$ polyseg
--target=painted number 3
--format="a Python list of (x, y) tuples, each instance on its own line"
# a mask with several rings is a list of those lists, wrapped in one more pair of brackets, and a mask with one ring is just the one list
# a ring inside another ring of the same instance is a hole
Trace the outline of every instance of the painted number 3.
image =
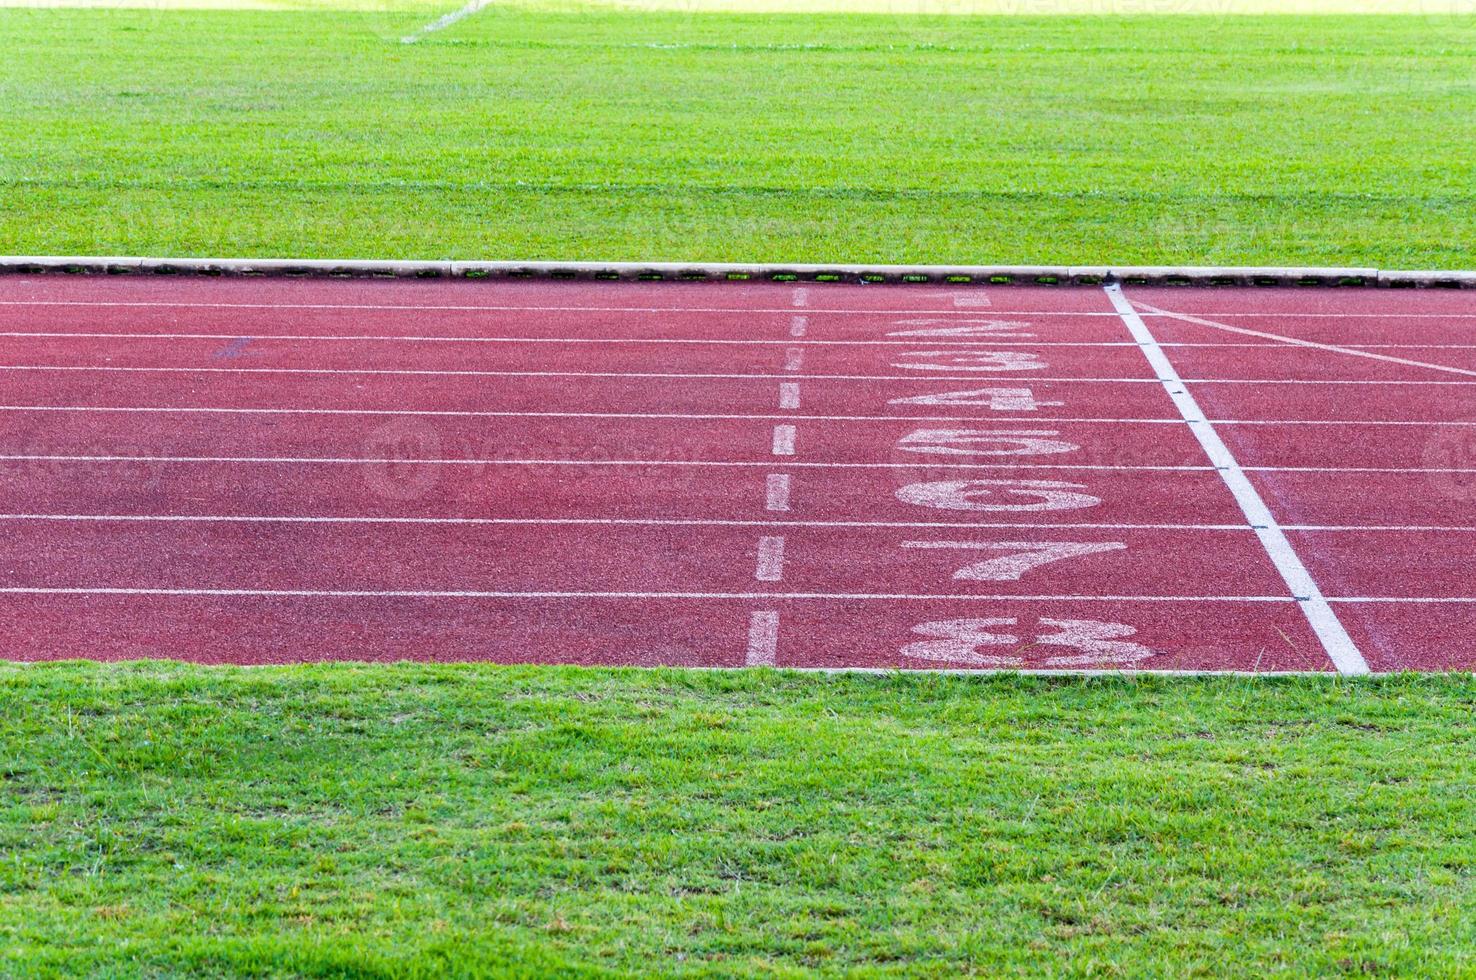
[(1136, 630), (1126, 625), (1090, 620), (1039, 618), (1037, 635), (1026, 641), (1018, 631), (1019, 620), (1014, 617), (953, 620), (925, 623), (913, 627), (913, 633), (930, 638), (905, 645), (900, 652), (903, 657), (979, 667), (1018, 668), (1073, 668), (1095, 665), (1118, 665), (1138, 662), (1152, 656), (1152, 650), (1124, 638), (1135, 635)]

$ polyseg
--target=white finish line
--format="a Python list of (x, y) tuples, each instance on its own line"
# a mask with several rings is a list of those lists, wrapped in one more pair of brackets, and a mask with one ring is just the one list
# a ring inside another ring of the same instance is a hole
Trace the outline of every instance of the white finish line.
[(1369, 674), (1370, 668), (1253, 484), (1207, 419), (1169, 359), (1120, 287), (1115, 284), (1105, 287), (1106, 294), (1162, 382), (1165, 389), (1223, 479), (1337, 669), (1344, 674)]

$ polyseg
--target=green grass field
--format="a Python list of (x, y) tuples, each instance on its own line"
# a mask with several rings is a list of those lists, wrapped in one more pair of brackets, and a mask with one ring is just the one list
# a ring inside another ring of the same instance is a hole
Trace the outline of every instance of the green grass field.
[(1067, 681), (396, 666), (239, 670), (65, 665), (0, 669), (0, 972), (13, 975), (399, 976), (578, 973), (954, 975), (960, 972), (1147, 976), (1462, 975), (1476, 946), (1476, 798), (1472, 765), (1476, 684), (1468, 679)]
[(377, 6), (359, 10), (237, 11), (0, 9), (0, 253), (912, 262), (1364, 264), (1393, 268), (1476, 267), (1476, 17), (968, 17), (760, 15), (533, 9), (499, 4), (410, 46), (398, 41), (453, 3)]

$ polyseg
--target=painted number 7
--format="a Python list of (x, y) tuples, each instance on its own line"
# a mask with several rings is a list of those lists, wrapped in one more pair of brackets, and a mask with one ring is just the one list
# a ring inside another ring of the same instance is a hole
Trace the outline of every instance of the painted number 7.
[(904, 541), (902, 547), (912, 549), (941, 549), (978, 550), (1007, 552), (996, 557), (969, 564), (957, 570), (952, 577), (956, 580), (977, 581), (1018, 581), (1025, 573), (1048, 564), (1070, 558), (1116, 551), (1126, 550), (1126, 544), (1119, 542), (1088, 543), (1084, 542), (986, 542), (964, 541)]

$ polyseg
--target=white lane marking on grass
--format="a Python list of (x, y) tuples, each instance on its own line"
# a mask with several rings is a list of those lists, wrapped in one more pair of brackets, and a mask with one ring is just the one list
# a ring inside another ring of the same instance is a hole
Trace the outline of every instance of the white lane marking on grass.
[(779, 386), (779, 408), (788, 410), (800, 408), (800, 387), (798, 382), (781, 382)]
[(1107, 285), (1104, 291), (1161, 381), (1165, 390), (1227, 486), (1337, 669), (1343, 674), (1368, 674), (1370, 668), (1260, 495), (1206, 417), (1171, 362), (1118, 284)]
[(755, 611), (751, 613), (746, 660), (746, 666), (774, 666), (776, 662), (780, 616), (777, 611)]
[(802, 369), (804, 357), (804, 349), (790, 346), (785, 353), (784, 370), (790, 372), (796, 372)]
[(436, 20), (423, 26), (411, 34), (401, 38), (401, 44), (414, 44), (429, 34), (446, 28), (478, 12), (493, 2), (493, 0), (471, 0), (462, 7), (454, 11), (449, 12)]
[(773, 512), (787, 512), (790, 508), (791, 477), (788, 473), (768, 474), (766, 481), (766, 510)]
[(1281, 344), (1317, 350), (1439, 372), (1476, 377), (1476, 371), (1445, 365), (1396, 357), (1357, 348), (1323, 343), (1230, 325), (1190, 315), (1176, 313), (1144, 304), (1129, 304), (1129, 308), (1135, 310), (1140, 306), (1145, 312), (1213, 329), (1271, 340)]
[(772, 449), (772, 454), (778, 456), (787, 456), (794, 455), (797, 432), (795, 425), (776, 425), (773, 430)]
[(782, 580), (785, 551), (785, 536), (763, 536), (759, 538), (755, 577), (758, 581), (771, 582), (778, 582)]
[(796, 338), (804, 337), (807, 333), (808, 317), (800, 315), (796, 315), (791, 318), (790, 329), (790, 336)]

